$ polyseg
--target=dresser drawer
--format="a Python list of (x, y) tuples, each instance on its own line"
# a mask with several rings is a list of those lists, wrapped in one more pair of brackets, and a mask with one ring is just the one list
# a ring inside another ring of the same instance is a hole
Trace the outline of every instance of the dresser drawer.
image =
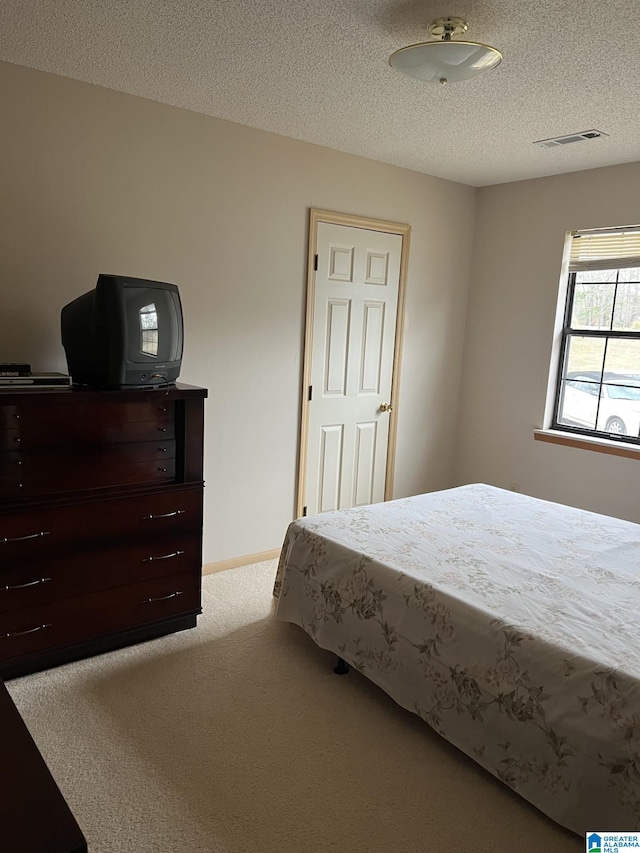
[(10, 432), (18, 434), (10, 437), (6, 449), (35, 450), (49, 448), (82, 447), (86, 445), (124, 443), (142, 441), (151, 441), (155, 439), (171, 439), (175, 437), (175, 422), (171, 420), (161, 421), (137, 422), (121, 424), (98, 424), (88, 425), (80, 424), (60, 432), (55, 431), (47, 432), (24, 428)]
[(74, 464), (60, 469), (59, 475), (56, 479), (54, 464), (49, 471), (38, 467), (36, 460), (26, 460), (23, 468), (22, 483), (20, 494), (32, 496), (49, 494), (54, 487), (57, 493), (94, 488), (105, 488), (126, 485), (172, 483), (176, 478), (176, 463), (175, 458), (162, 457), (155, 460), (131, 462), (116, 453), (104, 454), (104, 462), (97, 463), (93, 455), (88, 454), (75, 460)]
[(202, 539), (200, 531), (190, 531), (129, 543), (125, 546), (108, 548), (42, 559), (0, 569), (0, 613), (11, 610), (24, 609), (101, 590), (192, 571), (194, 577), (201, 575), (202, 557)]
[(0, 500), (14, 498), (19, 498), (23, 493), (22, 477), (19, 471), (15, 472), (11, 472), (3, 471), (0, 467)]
[(189, 613), (200, 614), (200, 577), (190, 572), (151, 580), (22, 610), (0, 613), (0, 663), (11, 663), (20, 658), (81, 643), (118, 632)]
[(61, 506), (0, 515), (0, 570), (38, 558), (56, 556), (71, 544), (78, 549), (95, 548), (142, 537), (146, 540), (167, 535), (173, 531), (200, 530), (202, 525), (202, 487), (192, 489), (180, 489), (155, 494), (80, 503), (70, 506)]
[(30, 450), (51, 447), (77, 446), (151, 440), (159, 436), (170, 438), (175, 437), (175, 420), (174, 405), (172, 401), (123, 403), (117, 404), (109, 402), (86, 404), (80, 403), (72, 406), (64, 403), (41, 405), (37, 403), (22, 405), (10, 418), (10, 427), (5, 431), (12, 434), (4, 436), (2, 449), (9, 450), (13, 449)]
[(21, 476), (23, 458), (23, 454), (18, 451), (11, 452), (0, 452), (0, 478), (9, 475)]
[(16, 428), (10, 428), (6, 429), (0, 428), (0, 452), (15, 451), (19, 449), (21, 444), (20, 431)]
[(27, 497), (95, 488), (105, 488), (125, 485), (172, 482), (176, 475), (176, 440), (161, 437), (159, 440), (98, 446), (94, 448), (85, 446), (77, 450), (60, 450), (56, 452), (44, 450), (27, 452), (21, 451), (0, 453), (0, 499), (9, 499), (13, 497)]
[(0, 399), (0, 431), (4, 431), (10, 429), (15, 428), (19, 419), (20, 408), (19, 405), (2, 403), (1, 397)]

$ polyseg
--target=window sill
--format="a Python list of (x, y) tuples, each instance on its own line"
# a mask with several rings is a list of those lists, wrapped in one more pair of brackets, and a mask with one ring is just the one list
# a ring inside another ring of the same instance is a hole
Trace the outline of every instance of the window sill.
[(534, 429), (534, 439), (565, 446), (635, 459), (640, 459), (640, 446), (622, 443), (599, 438), (584, 436), (579, 436), (573, 433), (568, 433), (550, 429)]

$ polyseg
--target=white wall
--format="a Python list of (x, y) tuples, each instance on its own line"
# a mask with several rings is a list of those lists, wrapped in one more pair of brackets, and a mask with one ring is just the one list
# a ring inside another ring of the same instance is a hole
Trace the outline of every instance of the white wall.
[(565, 232), (576, 229), (640, 223), (640, 164), (636, 163), (484, 188), (479, 191), (466, 333), (459, 427), (458, 483), (485, 482), (507, 488), (518, 482), (521, 491), (532, 495), (640, 522), (640, 461), (535, 441), (532, 430), (542, 427), (549, 371)]
[(308, 209), (314, 207), (409, 223), (412, 227), (395, 482), (395, 497), (451, 486), (454, 479), (455, 431), (476, 191), (472, 188), (351, 156), (116, 92), (0, 62), (0, 275), (0, 360), (28, 360), (36, 369), (67, 370), (59, 332), (59, 312), (65, 303), (94, 286), (99, 271), (162, 279), (179, 284), (185, 312), (185, 356), (181, 381), (207, 386), (205, 562), (218, 561), (279, 547), (294, 510), (299, 418)]

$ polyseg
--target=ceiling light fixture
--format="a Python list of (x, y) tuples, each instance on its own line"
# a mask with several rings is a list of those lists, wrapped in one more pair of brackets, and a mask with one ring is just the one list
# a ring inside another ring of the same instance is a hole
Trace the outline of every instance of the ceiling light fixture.
[(396, 50), (389, 58), (390, 65), (395, 69), (416, 79), (427, 82), (456, 82), (471, 78), (497, 66), (502, 61), (502, 54), (496, 49), (481, 43), (460, 40), (452, 41), (452, 37), (465, 33), (468, 28), (468, 22), (460, 17), (438, 17), (428, 27), (430, 36), (441, 40), (419, 43)]

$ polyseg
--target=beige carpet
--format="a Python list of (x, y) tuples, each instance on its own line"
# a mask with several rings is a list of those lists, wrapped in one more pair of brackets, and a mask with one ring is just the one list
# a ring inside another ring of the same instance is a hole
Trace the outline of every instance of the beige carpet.
[(194, 630), (12, 681), (7, 686), (85, 833), (91, 853), (407, 853), (462, 853), (537, 850), (547, 853), (579, 853), (585, 843), (552, 823), (432, 732), (421, 720), (403, 709), (356, 672), (342, 678), (332, 673), (333, 655), (317, 648), (300, 628), (274, 621), (271, 594), (275, 561), (205, 576), (203, 583), (204, 613)]

